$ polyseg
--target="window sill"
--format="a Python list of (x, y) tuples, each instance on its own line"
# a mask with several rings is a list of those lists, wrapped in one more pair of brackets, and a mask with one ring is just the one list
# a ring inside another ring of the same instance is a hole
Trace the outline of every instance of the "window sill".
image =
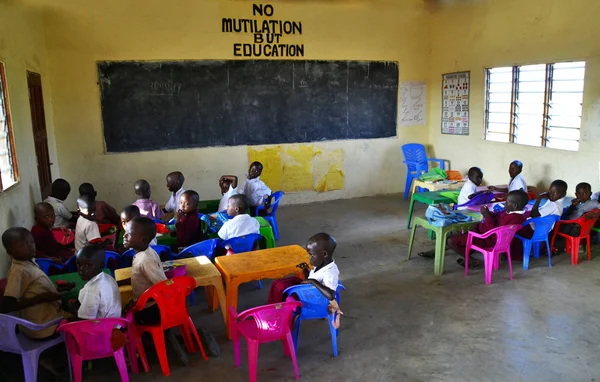
[(523, 144), (511, 142), (501, 142), (492, 140), (488, 140), (484, 138), (483, 141), (486, 142), (497, 144), (512, 145), (520, 147), (529, 148), (548, 150), (572, 153), (576, 153), (580, 152), (580, 147), (576, 150), (563, 149), (550, 147), (544, 147), (537, 145), (533, 145)]
[(11, 186), (4, 190), (0, 192), (0, 198), (4, 197), (3, 196), (11, 194), (15, 189), (19, 188), (19, 187), (21, 183), (22, 182), (18, 181), (17, 182), (11, 185)]

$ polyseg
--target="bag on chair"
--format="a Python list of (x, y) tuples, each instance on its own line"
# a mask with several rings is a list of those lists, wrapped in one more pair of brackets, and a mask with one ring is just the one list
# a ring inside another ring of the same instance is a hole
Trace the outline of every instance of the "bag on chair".
[(429, 224), (438, 227), (444, 227), (453, 224), (459, 223), (468, 222), (473, 220), (473, 218), (451, 210), (448, 205), (442, 204), (436, 204), (432, 205), (429, 205), (426, 211), (425, 215), (428, 220)]

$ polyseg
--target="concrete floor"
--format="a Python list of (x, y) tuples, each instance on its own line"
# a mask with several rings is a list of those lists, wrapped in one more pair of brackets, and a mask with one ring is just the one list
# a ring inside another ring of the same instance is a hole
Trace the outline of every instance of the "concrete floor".
[[(298, 362), (301, 379), (307, 381), (587, 381), (600, 380), (600, 295), (596, 294), (600, 283), (600, 260), (584, 261), (573, 267), (565, 254), (553, 258), (554, 267), (549, 269), (545, 259), (532, 260), (529, 271), (524, 272), (520, 263), (515, 266), (514, 280), (508, 280), (508, 264), (502, 264), (499, 272), (494, 273), (492, 285), (485, 285), (483, 269), (474, 270), (465, 279), (464, 270), (455, 263), (456, 255), (448, 250), (443, 277), (433, 276), (433, 261), (414, 256), (411, 261), (406, 261), (409, 233), (406, 229), (408, 204), (399, 195), (392, 195), (297, 206), (281, 207), (279, 215), (281, 238), (279, 245), (304, 244), (313, 233), (324, 231), (334, 235), (339, 244), (335, 256), (346, 290), (341, 299), (345, 315), (339, 335), (339, 357), (333, 358), (327, 324), (323, 321), (303, 322), (298, 355)], [(194, 321), (211, 329), (221, 346), (221, 356), (204, 361), (197, 355), (191, 355), (191, 366), (183, 367), (171, 362), (172, 377), (164, 377), (157, 362), (153, 362), (150, 374), (131, 375), (131, 381), (248, 381), (245, 341), (242, 341), (242, 366), (235, 369), (232, 344), (225, 339), (225, 330), (220, 313), (207, 313), (204, 300), (191, 310)], [(279, 342), (259, 347), (259, 381), (290, 381), (294, 378), (291, 361), (284, 357)], [(263, 290), (258, 290), (254, 282), (241, 287), (239, 311), (266, 303), (270, 282), (265, 282)], [(114, 381), (119, 377), (111, 361), (94, 367), (84, 378), (90, 381)], [(433, 242), (427, 241), (424, 230), (417, 231), (416, 252), (433, 248)]]

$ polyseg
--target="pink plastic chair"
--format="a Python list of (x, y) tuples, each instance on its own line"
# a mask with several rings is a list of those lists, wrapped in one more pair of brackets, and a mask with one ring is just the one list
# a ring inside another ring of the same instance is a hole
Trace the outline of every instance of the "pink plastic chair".
[[(471, 231), (469, 231), (466, 249), (465, 260), (465, 276), (467, 276), (469, 268), (468, 266), (470, 249), (474, 249), (484, 254), (485, 278), (486, 284), (491, 284), (492, 274), (492, 269), (499, 270), (499, 255), (506, 252), (509, 265), (510, 278), (512, 281), (512, 265), (510, 253), (510, 244), (516, 233), (521, 227), (520, 223), (519, 225), (514, 225), (502, 226), (491, 230), (483, 234), (479, 234)], [(489, 237), (496, 234), (496, 245), (492, 248), (483, 248), (472, 244), (474, 238), (484, 239)]]
[[(82, 379), (82, 362), (85, 360), (90, 360), (114, 356), (118, 368), (123, 382), (129, 382), (128, 372), (124, 354), (124, 347), (114, 351), (111, 344), (111, 338), (112, 332), (116, 325), (126, 327), (130, 323), (126, 320), (121, 318), (105, 318), (101, 319), (78, 321), (70, 323), (63, 323), (57, 329), (58, 332), (64, 332), (67, 351), (70, 357), (73, 370), (74, 382), (80, 382)], [(130, 363), (138, 362), (136, 358), (133, 358)]]
[[(250, 382), (255, 382), (257, 378), (258, 348), (259, 343), (263, 343), (281, 340), (284, 347), (284, 354), (291, 356), (294, 370), (295, 379), (299, 378), (296, 356), (292, 335), (291, 327), (292, 321), (292, 314), (295, 309), (302, 306), (302, 302), (289, 302), (265, 305), (250, 309), (238, 314), (232, 306), (228, 307), (229, 317), (229, 325), (230, 337), (234, 344), (234, 351), (236, 367), (240, 367), (240, 334), (246, 339), (248, 348), (248, 358)], [(247, 320), (247, 318), (252, 318), (252, 320)]]

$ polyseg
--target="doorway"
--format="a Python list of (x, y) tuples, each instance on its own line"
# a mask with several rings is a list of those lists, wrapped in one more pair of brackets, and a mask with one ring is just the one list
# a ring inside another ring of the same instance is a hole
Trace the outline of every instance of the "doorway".
[(52, 181), (51, 171), (48, 147), (48, 141), (45, 116), (42, 87), (41, 78), (40, 74), (27, 71), (27, 78), (31, 113), (33, 130), (34, 142), (37, 161), (38, 174), (42, 200), (43, 200), (50, 194)]

